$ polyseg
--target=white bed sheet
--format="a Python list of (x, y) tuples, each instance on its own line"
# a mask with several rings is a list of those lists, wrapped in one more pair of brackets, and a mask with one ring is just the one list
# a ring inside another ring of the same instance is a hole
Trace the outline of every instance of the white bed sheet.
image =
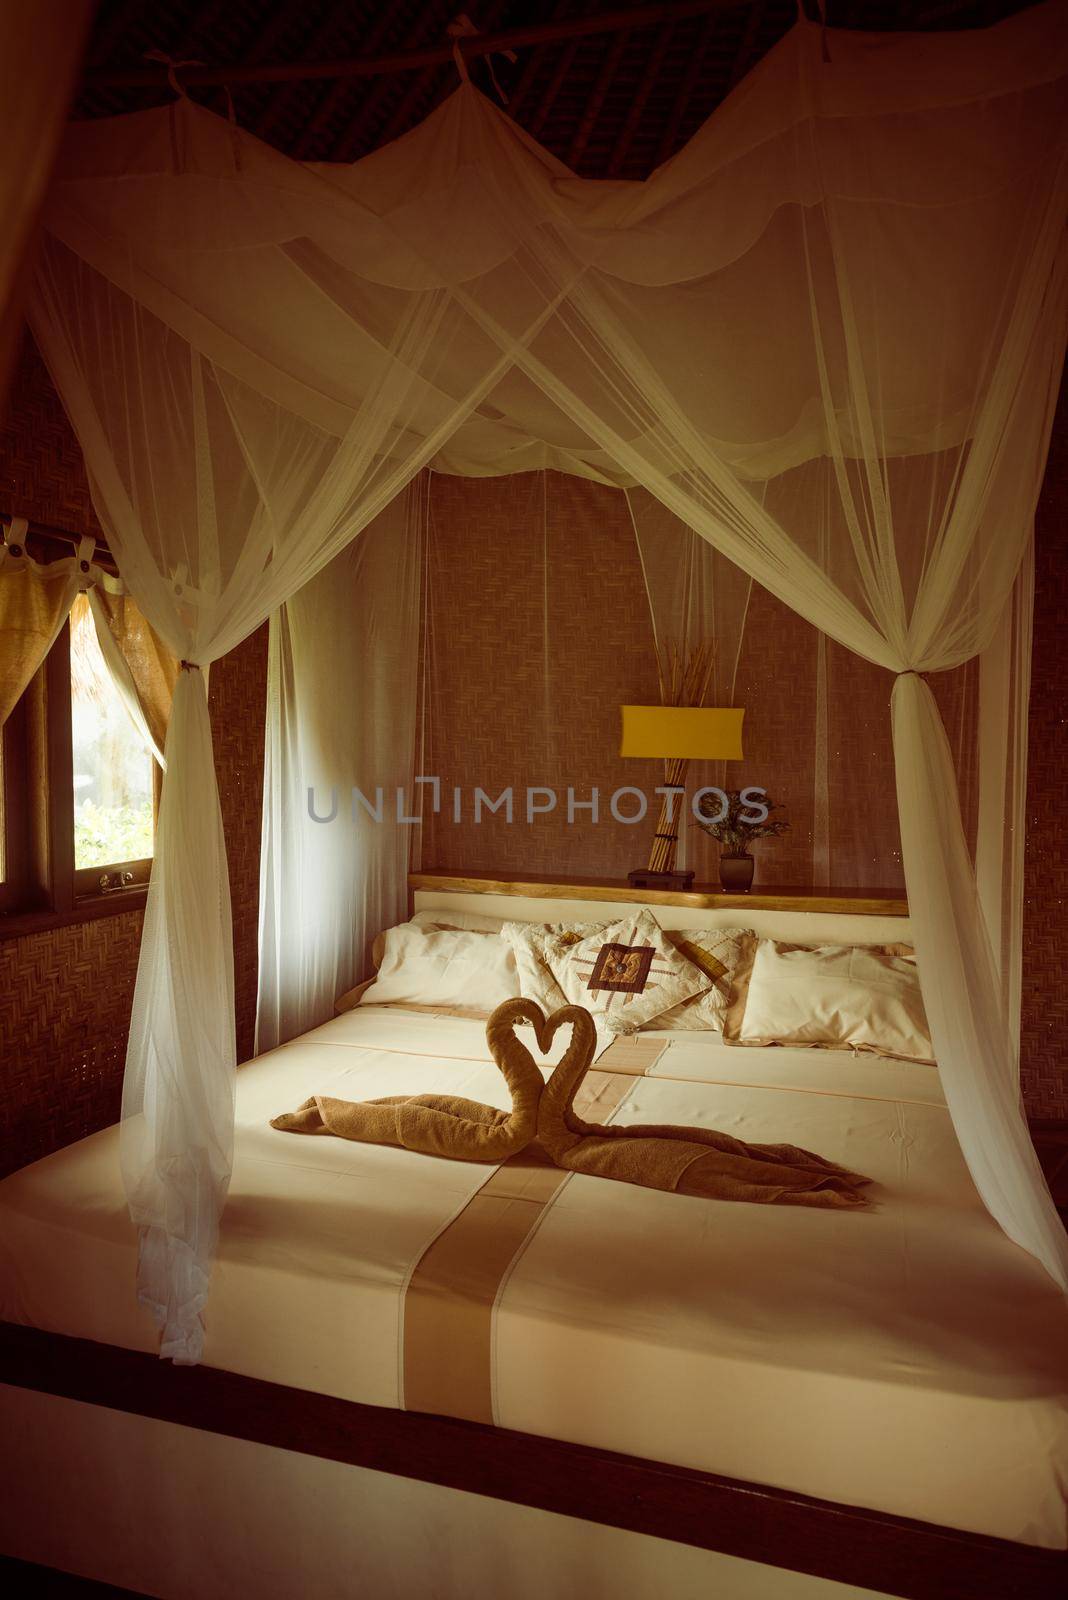
[[(711, 1202), (578, 1175), (569, 1176), (503, 1283), (494, 1312), (494, 1409), (499, 1424), (1054, 1548), (1068, 1545), (1068, 1304), (1036, 1263), (1002, 1235), (981, 1206), (961, 1159), (933, 1068), (840, 1053), (727, 1047), (709, 1035), (671, 1035), (669, 1050), (633, 1088), (614, 1120), (708, 1124), (753, 1141), (791, 1140), (872, 1176), (874, 1208), (863, 1214)], [(403, 1403), (399, 1348), (405, 1287), (422, 1252), (479, 1188), (492, 1168), (271, 1130), (267, 1119), (318, 1091), (349, 1098), (436, 1089), (504, 1105), (507, 1097), (479, 1022), (369, 1007), (350, 1012), (239, 1071), (235, 1167), (208, 1312), (207, 1362), (226, 1369), (386, 1407)], [(0, 1184), (0, 1316), (132, 1348), (155, 1349), (154, 1329), (133, 1298), (135, 1242), (123, 1200), (113, 1128), (33, 1165)]]

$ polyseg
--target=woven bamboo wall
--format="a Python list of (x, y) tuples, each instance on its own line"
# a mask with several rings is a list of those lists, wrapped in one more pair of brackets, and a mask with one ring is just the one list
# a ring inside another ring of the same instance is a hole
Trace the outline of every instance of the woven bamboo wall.
[[(614, 788), (657, 781), (643, 764), (617, 756), (620, 701), (646, 702), (657, 693), (650, 617), (629, 513), (621, 494), (559, 474), (527, 473), (488, 481), (435, 475), (431, 479), (427, 647), (427, 740), (423, 770), (442, 777), (446, 796), (441, 816), (431, 819), (422, 846), (424, 864), (441, 867), (616, 876), (646, 861), (653, 824), (626, 826), (579, 811), (569, 827), (564, 810), (567, 786), (582, 801), (598, 786), (605, 808)], [(518, 811), (514, 822), (487, 812), (476, 825), (471, 808), (476, 785), (492, 797), (513, 785)], [(559, 809), (527, 824), (522, 813), (527, 785), (557, 790)], [(450, 819), (452, 786), (464, 793), (464, 815), (459, 825)]]
[[(661, 776), (654, 763), (619, 758), (619, 704), (658, 700), (652, 622), (627, 500), (620, 492), (555, 473), (530, 473), (490, 481), (433, 476), (430, 498), (426, 771), (442, 777), (447, 799), (423, 840), (423, 863), (444, 868), (620, 876), (646, 862), (655, 820), (631, 827), (611, 820), (607, 802), (614, 789), (628, 784), (651, 792)], [(815, 762), (813, 749), (818, 633), (787, 607), (754, 586), (747, 616), (734, 702), (745, 707), (745, 760), (729, 768), (731, 786), (760, 785), (785, 806), (790, 831), (758, 847), (758, 881), (766, 886), (811, 884)], [(891, 675), (828, 643), (828, 764), (833, 855), (830, 881), (841, 887), (900, 888), (902, 883), (888, 708)], [(511, 784), (516, 802), (515, 822), (487, 813), (475, 824), (470, 799), (477, 784), (493, 797)], [(696, 828), (690, 830), (687, 860), (702, 880), (716, 879), (716, 847)], [(521, 810), (527, 785), (556, 788), (558, 808), (528, 824)], [(580, 800), (599, 788), (602, 814), (595, 825), (584, 811), (569, 825), (563, 799), (570, 784)], [(691, 787), (725, 780), (710, 768), (694, 766), (687, 777)], [(455, 784), (464, 794), (463, 821), (455, 823), (447, 800)]]
[[(117, 1120), (142, 917), (139, 911), (0, 942), (0, 1172), (13, 1169)], [(235, 934), (235, 970), (239, 1059), (251, 1054), (255, 1013), (259, 851), (266, 675), (266, 628), (214, 665), (210, 677), (210, 704), (230, 872)], [(42, 363), (28, 339), (23, 346), (0, 436), (0, 506), (76, 533), (98, 533), (80, 451)]]
[(1036, 517), (1036, 586), (1029, 737), (1021, 1067), (1025, 1099), (1031, 1116), (1068, 1119), (1068, 993), (1064, 979), (1068, 968), (1068, 830), (1065, 813), (1068, 794), (1068, 711), (1066, 707), (1065, 632), (1068, 621), (1068, 384), (1065, 380), (1054, 425), (1047, 468)]

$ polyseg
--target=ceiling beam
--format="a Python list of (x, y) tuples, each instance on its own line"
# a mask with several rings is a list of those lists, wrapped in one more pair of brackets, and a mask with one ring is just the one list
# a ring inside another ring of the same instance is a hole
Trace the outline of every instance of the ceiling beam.
[[(445, 63), (452, 59), (452, 45), (410, 50), (377, 57), (349, 57), (320, 62), (240, 63), (222, 67), (188, 66), (179, 70), (183, 86), (224, 85), (232, 88), (243, 84), (295, 82), (302, 80), (357, 78), (416, 70)], [(712, 11), (742, 8), (747, 0), (673, 0), (669, 3), (640, 6), (596, 15), (533, 25), (459, 40), (459, 49), (466, 59), (505, 50), (663, 24)], [(83, 86), (88, 90), (167, 86), (167, 71), (164, 66), (89, 72)]]

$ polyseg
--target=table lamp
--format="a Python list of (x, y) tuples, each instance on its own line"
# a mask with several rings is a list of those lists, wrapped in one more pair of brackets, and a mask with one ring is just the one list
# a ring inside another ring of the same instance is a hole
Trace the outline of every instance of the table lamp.
[[(621, 756), (663, 759), (666, 787), (680, 789), (690, 760), (742, 760), (743, 709), (675, 703), (688, 698), (703, 699), (711, 673), (711, 646), (695, 650), (682, 670), (675, 657), (669, 680), (661, 671), (661, 686), (665, 703), (654, 706), (622, 705)], [(686, 890), (691, 886), (695, 872), (675, 870), (678, 841), (677, 805), (683, 796), (667, 794), (663, 799), (647, 867), (629, 872), (627, 881), (634, 887)]]

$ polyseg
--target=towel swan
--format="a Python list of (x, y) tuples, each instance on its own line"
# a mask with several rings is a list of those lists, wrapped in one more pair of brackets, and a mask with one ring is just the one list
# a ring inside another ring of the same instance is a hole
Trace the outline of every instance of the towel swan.
[[(533, 1023), (541, 1050), (546, 1051), (565, 1014), (559, 1011), (548, 1022), (534, 1003), (517, 999), (497, 1009), (487, 1023), (487, 1037), (492, 1054), (510, 1090), (513, 1105), (507, 1112), (458, 1096), (426, 1094), (384, 1097), (362, 1103), (314, 1095), (295, 1111), (272, 1119), (271, 1126), (285, 1132), (336, 1135), (361, 1142), (395, 1146), (419, 1153), (487, 1163), (501, 1163), (533, 1142), (537, 1132), (538, 1108), (544, 1085), (542, 1075), (529, 1051), (515, 1037), (512, 1028), (521, 1017)], [(586, 1018), (597, 1041), (589, 1015), (572, 1006), (567, 1012)], [(500, 1018), (507, 1008), (520, 1008), (505, 1021)], [(568, 1054), (575, 1049), (580, 1030), (576, 1028)]]
[(552, 1024), (576, 1014), (589, 1022), (589, 1035), (583, 1029), (581, 1049), (568, 1051), (545, 1086), (538, 1109), (537, 1140), (556, 1167), (672, 1191), (714, 1198), (831, 1207), (868, 1204), (860, 1189), (871, 1181), (798, 1146), (751, 1144), (710, 1127), (626, 1123), (610, 1125), (588, 1123), (574, 1110), (574, 1100), (596, 1050), (596, 1031), (588, 1013), (575, 1006), (553, 1014)]
[[(514, 999), (501, 1004), (488, 1019), (486, 1033), (490, 1050), (511, 1091), (512, 1107), (506, 1112), (454, 1095), (393, 1096), (366, 1102), (350, 1102), (314, 1095), (296, 1111), (273, 1119), (272, 1126), (286, 1132), (328, 1134), (462, 1160), (499, 1163), (534, 1144), (556, 1167), (644, 1186), (712, 1198), (837, 1208), (867, 1205), (861, 1189), (870, 1181), (813, 1153), (788, 1144), (752, 1145), (712, 1129), (663, 1125), (619, 1124), (609, 1126), (585, 1122), (574, 1109), (575, 1097), (596, 1053), (598, 1038), (593, 1018), (584, 1008), (568, 1005), (547, 1017), (533, 1000)], [(546, 1084), (530, 1052), (513, 1031), (518, 1021), (530, 1022), (543, 1055), (560, 1027), (570, 1024), (573, 1036)]]

